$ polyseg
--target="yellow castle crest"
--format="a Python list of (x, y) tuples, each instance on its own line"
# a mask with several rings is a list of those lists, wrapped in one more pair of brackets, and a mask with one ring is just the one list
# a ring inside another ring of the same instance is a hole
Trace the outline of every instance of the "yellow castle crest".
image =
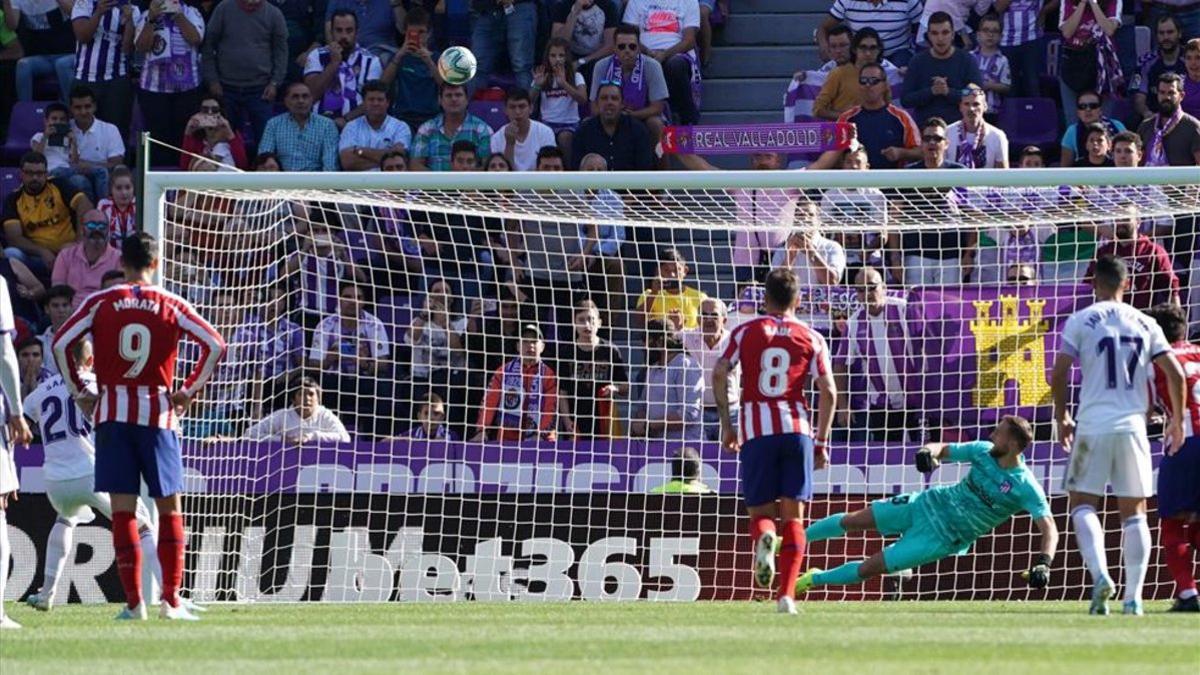
[(973, 396), (973, 404), (979, 408), (997, 408), (1005, 405), (1005, 387), (1011, 381), (1016, 381), (1020, 406), (1036, 406), (1049, 405), (1051, 401), (1051, 389), (1046, 379), (1045, 358), (1045, 338), (1049, 325), (1043, 318), (1045, 300), (1029, 299), (1024, 301), (1028, 311), (1027, 319), (1019, 319), (1020, 299), (1012, 295), (1001, 295), (998, 300), (1001, 306), (1000, 319), (990, 318), (997, 300), (977, 300), (972, 302), (976, 310), (976, 317), (970, 323), (970, 329), (975, 338), (978, 371)]

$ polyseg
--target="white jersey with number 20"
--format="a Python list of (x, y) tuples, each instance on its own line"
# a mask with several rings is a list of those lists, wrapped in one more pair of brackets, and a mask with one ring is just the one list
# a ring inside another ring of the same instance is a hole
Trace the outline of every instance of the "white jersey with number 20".
[(1150, 384), (1153, 374), (1152, 363), (1155, 358), (1170, 351), (1170, 347), (1160, 327), (1151, 319), (1130, 305), (1103, 300), (1075, 313), (1067, 321), (1063, 330), (1063, 352), (1076, 359), (1080, 367), (1082, 378), (1076, 422), (1079, 434), (1097, 434), (1131, 431), (1145, 432), (1146, 414), (1149, 406)]

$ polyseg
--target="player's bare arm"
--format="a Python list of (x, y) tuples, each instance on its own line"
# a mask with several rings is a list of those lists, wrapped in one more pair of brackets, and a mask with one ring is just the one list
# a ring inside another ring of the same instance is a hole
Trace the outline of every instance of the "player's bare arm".
[(1164, 430), (1165, 452), (1169, 455), (1174, 455), (1182, 446), (1184, 441), (1183, 414), (1186, 409), (1185, 403), (1187, 399), (1186, 380), (1182, 366), (1176, 356), (1170, 351), (1159, 356), (1154, 360), (1154, 364), (1159, 367), (1166, 377), (1170, 398), (1172, 414)]
[(728, 360), (720, 358), (715, 365), (712, 373), (713, 389), (713, 397), (717, 407), (720, 422), (721, 436), (721, 447), (728, 452), (738, 452), (739, 448), (737, 433), (732, 424), (728, 393), (728, 383), (730, 364)]
[(1075, 423), (1068, 409), (1069, 381), (1070, 370), (1075, 360), (1069, 355), (1060, 353), (1056, 356), (1051, 377), (1051, 384), (1054, 412), (1057, 428), (1059, 441), (1065, 451), (1069, 453), (1072, 449), (1075, 427)]
[(1022, 575), (1032, 588), (1043, 588), (1048, 585), (1050, 569), (1057, 549), (1059, 534), (1056, 524), (1052, 517), (1047, 516), (1034, 520), (1040, 534), (1040, 547), (1029, 570)]
[(829, 457), (825, 446), (831, 432), (838, 391), (832, 371), (827, 370), (825, 373), (816, 377), (816, 384), (819, 395), (818, 412), (815, 438), (814, 443), (814, 469), (822, 469), (828, 465)]

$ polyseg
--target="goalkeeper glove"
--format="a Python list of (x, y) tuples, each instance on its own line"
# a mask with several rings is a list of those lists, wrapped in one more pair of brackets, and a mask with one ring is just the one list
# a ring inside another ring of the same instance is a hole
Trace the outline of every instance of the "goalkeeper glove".
[(915, 460), (915, 465), (918, 471), (926, 474), (930, 473), (940, 465), (940, 461), (934, 457), (931, 451), (927, 448), (923, 447), (917, 452)]
[(1030, 587), (1039, 589), (1044, 588), (1048, 585), (1049, 580), (1051, 557), (1045, 554), (1039, 554), (1035, 559), (1034, 563), (1030, 570), (1025, 574), (1026, 579)]

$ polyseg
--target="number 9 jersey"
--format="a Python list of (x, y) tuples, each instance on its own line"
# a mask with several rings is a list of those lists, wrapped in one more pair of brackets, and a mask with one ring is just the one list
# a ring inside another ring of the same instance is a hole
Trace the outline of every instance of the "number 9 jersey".
[(796, 433), (813, 435), (806, 395), (811, 383), (811, 374), (824, 375), (830, 372), (830, 356), (825, 339), (809, 325), (794, 317), (779, 315), (758, 317), (733, 329), (723, 358), (732, 365), (742, 364), (740, 434), (743, 443), (762, 436)]
[(56, 333), (53, 343), (54, 359), (74, 397), (83, 387), (72, 350), (74, 344), (88, 334), (92, 337), (96, 379), (99, 395), (93, 422), (98, 426), (106, 422), (118, 422), (162, 429), (176, 429), (176, 418), (170, 400), (180, 339), (186, 335), (199, 343), (202, 352), (197, 365), (184, 381), (181, 390), (192, 397), (212, 374), (225, 349), (224, 339), (185, 299), (156, 286), (122, 284), (90, 295)]
[(1161, 329), (1154, 320), (1128, 304), (1101, 301), (1075, 313), (1065, 323), (1062, 334), (1062, 352), (1078, 362), (1082, 378), (1076, 422), (1080, 434), (1090, 435), (1134, 431), (1145, 432), (1152, 374), (1151, 363), (1171, 349)]

